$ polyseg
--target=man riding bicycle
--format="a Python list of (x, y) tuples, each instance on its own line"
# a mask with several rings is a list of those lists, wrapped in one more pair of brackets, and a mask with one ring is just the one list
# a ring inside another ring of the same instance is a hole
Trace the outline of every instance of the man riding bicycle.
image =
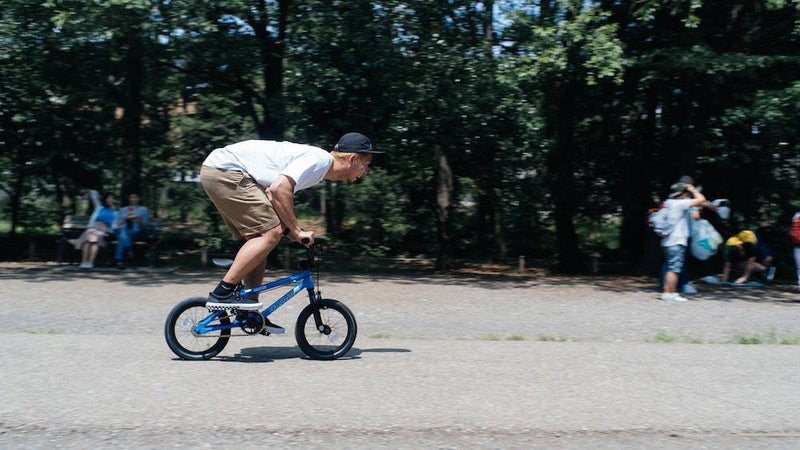
[[(200, 173), (201, 184), (221, 215), (234, 239), (246, 241), (239, 250), (231, 267), (214, 290), (209, 295), (209, 306), (235, 306), (240, 309), (257, 309), (261, 307), (257, 294), (242, 300), (234, 293), (239, 282), (247, 288), (259, 285), (263, 280), (267, 256), (277, 245), (283, 234), (306, 245), (313, 245), (315, 232), (302, 230), (294, 213), (294, 192), (314, 186), (324, 180), (353, 182), (367, 173), (373, 154), (385, 152), (375, 150), (367, 137), (357, 132), (343, 135), (331, 152), (313, 146), (282, 141), (248, 140), (213, 150), (203, 163)], [(266, 320), (265, 329), (271, 333), (284, 333), (285, 329)]]

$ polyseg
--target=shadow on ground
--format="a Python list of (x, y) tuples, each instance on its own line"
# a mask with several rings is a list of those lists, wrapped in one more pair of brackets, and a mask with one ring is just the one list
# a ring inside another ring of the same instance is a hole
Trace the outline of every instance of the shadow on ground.
[[(251, 363), (265, 363), (289, 359), (309, 359), (297, 346), (291, 347), (268, 347), (258, 347), (244, 348), (232, 356), (227, 355), (215, 357), (215, 360), (226, 362)], [(411, 349), (391, 348), (375, 348), (363, 349), (354, 347), (344, 356), (335, 361), (343, 361), (359, 359), (363, 353), (410, 353)]]
[[(470, 286), (488, 290), (517, 289), (527, 289), (539, 287), (568, 288), (594, 288), (604, 291), (632, 293), (638, 292), (651, 296), (658, 295), (658, 283), (655, 278), (628, 276), (581, 276), (526, 274), (436, 274), (429, 272), (380, 273), (358, 273), (324, 272), (324, 266), (320, 276), (339, 282), (345, 281), (354, 285), (382, 281), (410, 285), (430, 284), (446, 286)], [(0, 280), (21, 280), (34, 283), (92, 279), (119, 282), (135, 286), (154, 286), (195, 283), (207, 283), (221, 277), (223, 271), (219, 269), (183, 269), (179, 267), (131, 267), (124, 270), (108, 267), (103, 267), (88, 271), (78, 269), (76, 265), (62, 264), (0, 263)], [(795, 285), (779, 284), (760, 287), (717, 285), (696, 283), (699, 293), (691, 298), (698, 300), (727, 301), (774, 302), (789, 305), (800, 305), (800, 296)], [(275, 278), (286, 276), (287, 272), (269, 270), (266, 276)]]

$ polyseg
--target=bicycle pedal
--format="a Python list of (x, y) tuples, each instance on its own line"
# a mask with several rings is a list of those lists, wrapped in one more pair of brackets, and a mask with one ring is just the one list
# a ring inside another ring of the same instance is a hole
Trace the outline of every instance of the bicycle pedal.
[(206, 308), (210, 311), (228, 311), (232, 312), (247, 311), (255, 311), (259, 309), (261, 305), (260, 304), (246, 305), (242, 305), (234, 304), (230, 305), (222, 304), (216, 304), (206, 303)]

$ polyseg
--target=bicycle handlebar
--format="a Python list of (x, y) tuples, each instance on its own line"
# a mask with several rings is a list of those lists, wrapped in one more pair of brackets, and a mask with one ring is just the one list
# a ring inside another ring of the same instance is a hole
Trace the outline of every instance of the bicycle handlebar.
[[(290, 233), (290, 229), (288, 228), (284, 228), (282, 232), (282, 236), (285, 237), (289, 237)], [(308, 245), (310, 242), (310, 238), (301, 238), (300, 243), (304, 245)]]

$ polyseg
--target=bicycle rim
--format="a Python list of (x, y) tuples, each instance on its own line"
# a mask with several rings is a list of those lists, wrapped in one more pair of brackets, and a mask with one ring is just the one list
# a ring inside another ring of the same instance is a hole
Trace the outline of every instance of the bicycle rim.
[[(185, 359), (208, 359), (218, 354), (226, 345), (230, 336), (230, 329), (199, 334), (195, 333), (195, 326), (210, 315), (205, 306), (206, 299), (188, 299), (175, 307), (168, 318), (165, 328), (165, 336), (169, 347), (178, 356)], [(228, 315), (222, 315), (207, 325), (226, 325), (230, 323)]]
[[(311, 358), (328, 360), (338, 358), (346, 354), (354, 343), (357, 331), (355, 319), (351, 311), (343, 304), (335, 300), (325, 299), (319, 306), (309, 305), (300, 314), (295, 332), (298, 345), (303, 352)], [(323, 330), (317, 328), (313, 315), (314, 309), (318, 309), (322, 320)]]

